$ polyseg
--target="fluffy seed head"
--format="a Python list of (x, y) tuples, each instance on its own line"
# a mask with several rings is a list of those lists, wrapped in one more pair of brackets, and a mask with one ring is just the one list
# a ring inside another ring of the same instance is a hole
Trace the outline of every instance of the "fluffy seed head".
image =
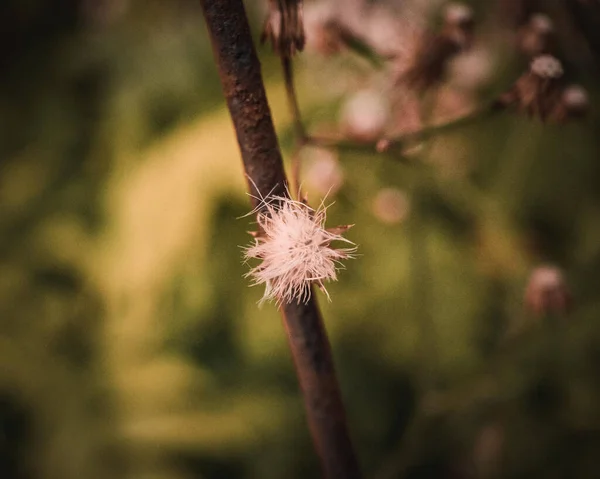
[(559, 78), (563, 75), (563, 70), (561, 62), (551, 55), (542, 55), (535, 58), (531, 63), (530, 69), (532, 73), (542, 78), (554, 79)]
[[(337, 280), (337, 270), (342, 267), (341, 260), (351, 258), (356, 249), (354, 243), (340, 235), (350, 227), (344, 226), (331, 229), (325, 229), (326, 207), (322, 204), (316, 211), (303, 202), (284, 197), (275, 196), (262, 200), (261, 209), (256, 216), (260, 231), (255, 235), (255, 244), (244, 249), (245, 260), (258, 259), (263, 261), (245, 276), (253, 278), (253, 285), (265, 284), (265, 292), (260, 302), (275, 300), (278, 305), (295, 302), (307, 302), (311, 295), (311, 286), (314, 282), (326, 293), (324, 282)], [(333, 241), (341, 241), (353, 246), (338, 249), (330, 247)]]

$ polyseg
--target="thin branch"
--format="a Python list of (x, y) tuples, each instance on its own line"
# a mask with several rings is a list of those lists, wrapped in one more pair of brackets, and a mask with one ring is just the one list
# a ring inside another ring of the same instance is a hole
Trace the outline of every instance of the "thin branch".
[(307, 142), (307, 136), (305, 127), (302, 120), (294, 82), (293, 63), (291, 57), (282, 55), (281, 58), (286, 94), (290, 111), (292, 115), (295, 138), (295, 143), (294, 150), (291, 156), (292, 168), (291, 174), (292, 190), (299, 199), (301, 196), (300, 186), (301, 182), (301, 170), (302, 164), (301, 151)]
[(392, 58), (383, 56), (378, 53), (364, 40), (345, 26), (339, 24), (335, 24), (334, 27), (337, 31), (339, 38), (348, 49), (369, 62), (375, 68), (380, 69), (384, 67), (386, 61)]
[(489, 117), (498, 112), (503, 111), (498, 106), (497, 102), (491, 102), (486, 105), (471, 112), (459, 118), (453, 119), (445, 123), (437, 125), (427, 126), (419, 130), (394, 137), (384, 138), (376, 142), (359, 142), (353, 141), (343, 138), (335, 138), (309, 135), (305, 141), (311, 145), (348, 150), (366, 150), (371, 152), (392, 151), (399, 153), (403, 151), (406, 146), (426, 140), (435, 136), (457, 130), (463, 127)]
[[(242, 0), (200, 0), (202, 6), (228, 107), (234, 126), (251, 194), (258, 197), (270, 194), (287, 196), (287, 180), (284, 172), (282, 159), (267, 100), (259, 64)], [(300, 385), (302, 389), (309, 424), (315, 446), (327, 478), (360, 478), (361, 474), (349, 434), (343, 405), (334, 367), (329, 342), (315, 297), (313, 294), (307, 304), (285, 304), (282, 308), (283, 318)]]
[(295, 87), (292, 58), (283, 55), (281, 59), (288, 104), (293, 118), (294, 131), (299, 142), (303, 143), (307, 135), (304, 126), (301, 115)]

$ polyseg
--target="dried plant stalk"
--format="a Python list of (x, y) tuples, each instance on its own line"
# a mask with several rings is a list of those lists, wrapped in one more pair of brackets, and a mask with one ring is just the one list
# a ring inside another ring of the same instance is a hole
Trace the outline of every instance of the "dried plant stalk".
[[(242, 0), (200, 0), (203, 10), (227, 103), (234, 126), (249, 184), (249, 189), (259, 212), (266, 213), (256, 199), (268, 196), (288, 197), (287, 181), (265, 91), (259, 64)], [(304, 399), (309, 424), (315, 446), (321, 460), (325, 476), (329, 478), (361, 478), (361, 473), (350, 438), (327, 335), (315, 297), (312, 295), (306, 303), (291, 302), (281, 305), (284, 323)]]

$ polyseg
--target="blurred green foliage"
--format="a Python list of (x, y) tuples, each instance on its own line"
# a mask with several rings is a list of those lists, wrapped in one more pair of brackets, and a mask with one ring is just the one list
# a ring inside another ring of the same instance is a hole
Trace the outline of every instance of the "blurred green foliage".
[[(248, 243), (249, 211), (237, 149), (197, 1), (4, 1), (0, 7), (0, 446), (0, 470), (5, 478), (305, 478), (319, 475), (304, 417), (303, 408), (279, 316), (273, 306), (256, 307), (261, 291), (247, 287), (239, 246)], [(405, 162), (358, 151), (341, 152), (345, 181), (328, 213), (330, 225), (356, 223), (348, 236), (359, 245), (360, 255), (330, 288), (331, 304), (321, 298), (352, 431), (364, 470), (372, 477), (592, 478), (600, 471), (600, 322), (600, 194), (598, 89), (591, 72), (575, 63), (572, 75), (590, 90), (592, 111), (587, 119), (556, 127), (506, 112), (433, 138), (419, 161)], [(368, 67), (350, 55), (324, 59), (308, 51), (299, 63), (300, 104), (311, 127), (334, 122), (347, 89), (368, 80)], [(557, 324), (532, 318), (521, 305), (530, 268), (546, 261), (563, 267), (577, 307)], [(268, 90), (286, 159), (294, 143), (277, 61), (264, 47), (260, 52)], [(384, 224), (372, 213), (372, 199), (383, 186), (405, 190), (411, 202), (407, 219), (395, 225)], [(502, 90), (519, 74), (518, 67), (506, 59), (482, 94)], [(248, 5), (254, 26), (263, 22), (258, 3)], [(425, 265), (415, 281), (415, 240)], [(451, 160), (467, 166), (467, 174), (454, 174)], [(486, 17), (488, 2), (476, 2), (480, 16)], [(349, 78), (346, 91), (338, 84), (341, 77)], [(311, 201), (319, 202), (318, 193), (309, 190)]]

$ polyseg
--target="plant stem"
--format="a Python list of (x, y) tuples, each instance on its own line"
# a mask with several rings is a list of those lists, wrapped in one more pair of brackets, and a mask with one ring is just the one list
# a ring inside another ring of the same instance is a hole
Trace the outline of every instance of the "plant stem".
[[(288, 196), (287, 183), (281, 155), (266, 96), (260, 68), (242, 0), (200, 0), (211, 39), (227, 104), (234, 126), (251, 194), (257, 198), (273, 195)], [(303, 396), (309, 424), (315, 446), (327, 478), (360, 478), (361, 474), (349, 434), (343, 405), (334, 367), (329, 343), (314, 294), (307, 304), (290, 303), (282, 306), (283, 319)], [(258, 200), (253, 198), (254, 205), (258, 205)]]
[(294, 130), (297, 138), (297, 140), (300, 144), (304, 144), (306, 137), (306, 132), (303, 124), (296, 92), (294, 79), (292, 58), (283, 55), (281, 59), (287, 98), (289, 106), (293, 119)]
[[(382, 151), (389, 152), (400, 155), (400, 159), (405, 160), (401, 155), (405, 147), (420, 142), (425, 141), (437, 135), (448, 133), (474, 123), (482, 119), (487, 118), (498, 112), (502, 111), (494, 101), (463, 116), (438, 125), (426, 126), (419, 130), (388, 138), (382, 138), (382, 140), (387, 140), (387, 145)], [(318, 146), (348, 150), (362, 150), (375, 153), (377, 150), (377, 143), (369, 142), (358, 142), (342, 138), (329, 138), (309, 135), (306, 139), (306, 143)]]

